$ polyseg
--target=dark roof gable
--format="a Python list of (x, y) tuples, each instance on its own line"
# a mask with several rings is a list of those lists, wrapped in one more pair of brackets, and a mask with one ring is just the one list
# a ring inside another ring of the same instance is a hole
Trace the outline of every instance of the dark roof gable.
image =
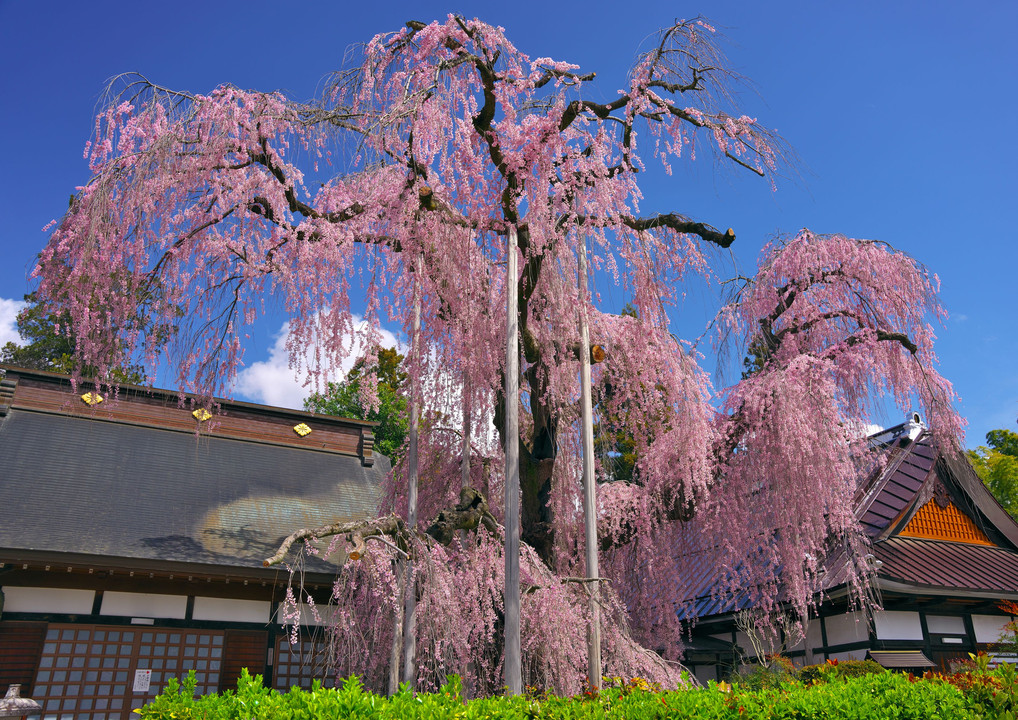
[(1011, 550), (1018, 550), (1018, 524), (1001, 507), (980, 480), (966, 457), (957, 448), (944, 449), (937, 445), (931, 432), (918, 422), (909, 422), (873, 436), (878, 451), (886, 453), (886, 458), (869, 477), (857, 497), (857, 516), (864, 531), (875, 543), (897, 536), (926, 504), (938, 494), (942, 504), (948, 500), (970, 519), (996, 545)]

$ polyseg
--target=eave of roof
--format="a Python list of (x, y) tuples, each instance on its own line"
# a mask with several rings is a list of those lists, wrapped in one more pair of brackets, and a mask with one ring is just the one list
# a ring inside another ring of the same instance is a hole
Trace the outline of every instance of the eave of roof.
[(1018, 553), (1004, 548), (913, 538), (895, 537), (872, 545), (872, 552), (880, 562), (878, 576), (883, 580), (910, 585), (917, 588), (946, 589), (961, 591), (994, 591), (1004, 593), (1018, 593)]
[[(284, 564), (271, 567), (232, 565), (146, 558), (97, 555), (75, 552), (27, 550), (14, 548), (0, 548), (0, 569), (53, 572), (59, 574), (76, 572), (101, 573), (147, 577), (231, 581), (272, 582), (288, 576), (290, 571)], [(324, 563), (312, 558), (302, 574), (305, 584), (331, 584), (334, 580), (338, 566)]]
[(870, 658), (885, 668), (908, 668), (931, 667), (937, 666), (920, 650), (870, 650), (868, 654)]
[[(379, 423), (375, 421), (330, 416), (299, 410), (246, 402), (218, 397), (210, 399), (216, 406), (225, 410), (231, 408), (274, 417), (291, 417), (297, 419), (323, 419), (328, 422), (371, 427), (376, 427)], [(151, 398), (176, 404), (182, 399), (186, 401), (203, 400), (192, 393), (185, 393), (169, 389), (135, 385), (126, 383), (117, 386), (118, 395), (125, 398), (132, 397)], [(0, 371), (7, 375), (9, 384), (21, 378), (31, 378), (42, 384), (71, 389), (71, 378), (62, 374), (4, 364), (0, 364)], [(83, 378), (78, 383), (82, 393), (94, 388), (93, 381)]]

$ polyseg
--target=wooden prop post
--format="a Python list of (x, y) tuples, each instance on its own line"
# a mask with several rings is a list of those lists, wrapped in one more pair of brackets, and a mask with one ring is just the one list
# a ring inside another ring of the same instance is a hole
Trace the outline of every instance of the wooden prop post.
[(579, 316), (580, 330), (580, 365), (582, 445), (583, 454), (582, 475), (584, 492), (583, 503), (584, 510), (586, 571), (588, 582), (590, 625), (588, 629), (588, 683), (599, 691), (602, 686), (602, 672), (600, 626), (599, 575), (596, 505), (596, 484), (594, 474), (594, 460), (591, 385), (591, 358), (587, 312), (588, 302), (586, 253), (585, 240), (581, 239), (579, 256), (578, 277), (580, 300)]
[(505, 575), (504, 598), (505, 615), (504, 634), (504, 677), (509, 695), (522, 694), (522, 669), (520, 627), (520, 502), (518, 410), (519, 386), (518, 313), (517, 290), (517, 231), (513, 226), (509, 230), (507, 258), (506, 298), (507, 320), (505, 378), (505, 472), (504, 495), (505, 519)]

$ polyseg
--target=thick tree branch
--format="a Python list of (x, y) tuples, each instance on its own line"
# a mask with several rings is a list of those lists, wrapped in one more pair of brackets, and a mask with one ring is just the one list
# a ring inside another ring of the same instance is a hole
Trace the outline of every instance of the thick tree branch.
[(678, 232), (698, 235), (704, 240), (715, 244), (723, 248), (727, 248), (735, 241), (735, 231), (731, 228), (722, 233), (712, 226), (702, 223), (691, 221), (675, 213), (668, 213), (645, 218), (635, 218), (631, 217), (623, 218), (624, 224), (634, 230), (643, 231), (661, 227), (667, 227)]
[[(905, 333), (897, 332), (888, 332), (883, 330), (877, 329), (876, 334), (878, 341), (898, 342), (914, 356), (918, 351), (918, 347)], [(847, 346), (853, 346), (864, 340), (855, 334), (846, 339)]]
[(372, 537), (383, 536), (391, 538), (397, 549), (406, 554), (409, 550), (407, 539), (411, 532), (422, 540), (428, 537), (444, 545), (448, 545), (454, 537), (457, 530), (474, 530), (480, 525), (492, 533), (496, 532), (499, 526), (490, 511), (483, 495), (472, 488), (462, 488), (459, 501), (455, 508), (441, 511), (424, 533), (409, 530), (402, 519), (395, 515), (367, 520), (328, 524), (317, 528), (296, 530), (284, 539), (276, 553), (262, 562), (267, 567), (282, 562), (294, 544), (302, 540), (315, 540), (338, 535), (345, 535), (354, 546), (349, 555), (350, 559), (357, 560), (366, 551), (366, 541)]
[(470, 487), (461, 489), (460, 501), (454, 509), (440, 511), (425, 533), (441, 544), (448, 545), (452, 540), (457, 530), (473, 530), (482, 525), (490, 533), (495, 533), (498, 527), (496, 520), (490, 512), (484, 496), (479, 492)]
[(401, 537), (406, 531), (405, 524), (402, 519), (394, 515), (363, 521), (356, 521), (330, 524), (311, 529), (305, 528), (296, 530), (284, 539), (276, 553), (263, 561), (263, 566), (268, 567), (282, 562), (293, 545), (297, 542), (303, 540), (311, 540), (343, 534), (349, 535), (356, 547), (359, 539), (363, 545), (363, 538), (375, 535), (384, 535), (396, 538)]

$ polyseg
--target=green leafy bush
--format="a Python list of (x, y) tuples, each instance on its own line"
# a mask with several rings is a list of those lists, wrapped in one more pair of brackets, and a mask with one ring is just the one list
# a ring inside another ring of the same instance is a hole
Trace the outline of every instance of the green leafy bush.
[(989, 669), (990, 659), (984, 652), (974, 655), (969, 653), (970, 661), (961, 666), (961, 670), (945, 675), (940, 673), (928, 672), (923, 675), (922, 680), (928, 682), (938, 680), (958, 688), (962, 693), (972, 717), (999, 720), (1016, 720), (1018, 716), (1018, 673), (1013, 665), (1004, 664), (994, 670)]
[(889, 672), (873, 660), (850, 661), (828, 661), (822, 664), (805, 666), (798, 671), (797, 678), (805, 683), (827, 682), (834, 678), (852, 678), (875, 674), (883, 674)]
[(261, 676), (242, 675), (236, 691), (194, 698), (194, 675), (180, 683), (171, 680), (164, 692), (138, 712), (144, 720), (474, 720), (663, 720), (667, 718), (720, 718), (724, 719), (789, 718), (814, 719), (862, 718), (877, 720), (950, 720), (972, 718), (1014, 718), (1015, 674), (1012, 668), (1000, 668), (969, 684), (951, 682), (941, 676), (921, 678), (886, 672), (841, 678), (832, 672), (826, 682), (809, 684), (789, 679), (774, 687), (753, 691), (741, 683), (711, 683), (706, 687), (661, 691), (638, 679), (610, 683), (603, 691), (566, 698), (535, 692), (513, 697), (496, 697), (464, 701), (459, 680), (451, 677), (438, 693), (414, 693), (404, 686), (390, 699), (365, 690), (356, 676), (345, 680), (338, 689), (291, 690), (285, 694), (263, 687)]
[(778, 687), (784, 683), (795, 679), (794, 668), (787, 667), (783, 664), (771, 663), (769, 666), (761, 665), (745, 666), (735, 675), (730, 679), (749, 690), (759, 690)]

